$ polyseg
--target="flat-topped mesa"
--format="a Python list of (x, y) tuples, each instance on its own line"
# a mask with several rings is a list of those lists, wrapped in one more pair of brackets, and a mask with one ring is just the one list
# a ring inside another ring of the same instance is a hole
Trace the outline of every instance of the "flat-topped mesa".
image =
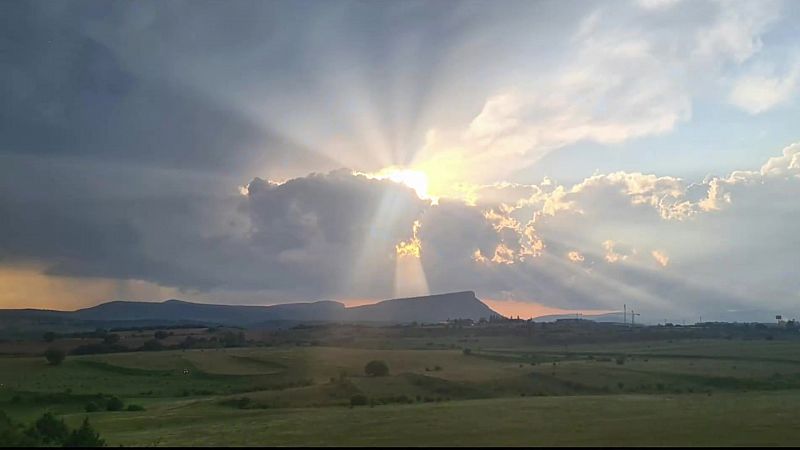
[(467, 319), (478, 320), (499, 315), (476, 297), (474, 291), (457, 292), (388, 300), (370, 305), (366, 305), (348, 309), (348, 315), (351, 320), (360, 321), (385, 322), (398, 322), (402, 323), (415, 322), (439, 322), (454, 319)]

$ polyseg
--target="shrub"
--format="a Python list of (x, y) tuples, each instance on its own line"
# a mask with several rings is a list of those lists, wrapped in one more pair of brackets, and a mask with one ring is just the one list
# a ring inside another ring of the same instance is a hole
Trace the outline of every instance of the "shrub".
[(46, 350), (44, 355), (50, 365), (56, 366), (61, 364), (64, 360), (66, 358), (66, 354), (63, 350), (55, 348), (50, 348)]
[(123, 410), (124, 406), (124, 402), (116, 396), (113, 396), (108, 399), (106, 403), (106, 407), (107, 411), (119, 411)]
[(101, 406), (97, 403), (92, 401), (92, 402), (87, 403), (85, 407), (85, 411), (88, 413), (97, 412), (101, 410)]
[(51, 412), (47, 412), (38, 419), (34, 424), (31, 433), (39, 437), (44, 444), (61, 444), (68, 438), (69, 431), (64, 421), (55, 417)]
[(350, 402), (351, 406), (364, 406), (368, 404), (369, 402), (368, 398), (365, 395), (361, 394), (356, 394), (351, 397)]
[(105, 446), (105, 441), (100, 437), (99, 433), (92, 428), (87, 417), (85, 418), (80, 428), (73, 430), (69, 436), (63, 443), (63, 447), (101, 447)]
[(145, 411), (145, 409), (143, 406), (135, 404), (130, 404), (126, 409), (127, 411), (134, 412), (141, 411)]
[(385, 376), (389, 374), (389, 369), (387, 364), (384, 361), (374, 360), (368, 363), (365, 367), (365, 373), (370, 376)]
[(623, 356), (621, 356), (616, 358), (616, 364), (620, 365), (624, 365), (625, 363), (625, 357)]
[(6, 412), (0, 410), (0, 446), (7, 447), (17, 446), (22, 447), (30, 447), (42, 445), (37, 441), (36, 437), (26, 433), (22, 433), (19, 426), (13, 422), (5, 413)]
[(469, 348), (464, 348), (462, 352), (464, 355), (468, 355), (467, 356), (472, 354), (472, 350)]

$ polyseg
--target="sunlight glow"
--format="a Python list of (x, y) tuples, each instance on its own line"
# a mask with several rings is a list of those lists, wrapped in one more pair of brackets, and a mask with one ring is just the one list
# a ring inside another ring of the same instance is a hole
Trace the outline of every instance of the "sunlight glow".
[(418, 231), (421, 225), (419, 220), (415, 220), (413, 225), (412, 238), (407, 241), (402, 241), (395, 246), (397, 257), (408, 256), (412, 256), (416, 258), (420, 258), (421, 250), (421, 243), (418, 237)]
[(431, 200), (435, 205), (437, 198), (429, 194), (429, 180), (427, 174), (421, 171), (401, 168), (395, 166), (391, 166), (372, 174), (365, 174), (367, 177), (380, 180), (387, 179), (396, 183), (402, 184), (414, 190), (419, 198), (425, 200)]

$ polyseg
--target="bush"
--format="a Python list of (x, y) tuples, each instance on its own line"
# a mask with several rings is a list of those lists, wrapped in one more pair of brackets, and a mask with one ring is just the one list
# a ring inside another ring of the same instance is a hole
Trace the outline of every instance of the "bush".
[(101, 406), (97, 403), (92, 401), (92, 402), (87, 403), (85, 406), (85, 411), (88, 413), (97, 412), (101, 410)]
[(368, 363), (365, 367), (365, 373), (370, 376), (385, 376), (389, 374), (389, 369), (387, 364), (384, 361), (374, 360)]
[(44, 355), (50, 365), (56, 366), (61, 364), (66, 358), (66, 354), (63, 350), (55, 348), (50, 348), (46, 350)]
[(623, 356), (621, 356), (616, 358), (616, 364), (619, 365), (624, 365), (625, 363), (625, 357)]
[(0, 447), (10, 447), (14, 446), (27, 447), (59, 446), (70, 447), (97, 447), (104, 446), (105, 442), (91, 426), (86, 417), (80, 428), (71, 432), (63, 420), (56, 418), (51, 412), (45, 413), (22, 433), (22, 425), (13, 423), (4, 412), (0, 410)]
[(462, 352), (464, 355), (468, 355), (467, 356), (472, 354), (472, 350), (469, 348), (464, 348)]
[(127, 411), (134, 412), (141, 411), (145, 411), (145, 409), (143, 406), (135, 404), (130, 404), (126, 409)]
[(106, 407), (107, 411), (119, 411), (123, 410), (124, 406), (124, 402), (116, 396), (113, 396), (108, 399), (106, 403)]
[(105, 446), (105, 441), (100, 437), (99, 433), (92, 428), (87, 417), (85, 418), (80, 428), (72, 431), (68, 438), (63, 443), (63, 447), (101, 447)]
[(365, 395), (361, 394), (357, 394), (352, 396), (350, 402), (351, 406), (364, 406), (370, 403), (368, 399)]
[(22, 447), (30, 447), (42, 445), (37, 441), (36, 437), (25, 433), (22, 433), (19, 426), (11, 421), (11, 419), (4, 413), (6, 412), (0, 410), (0, 446), (7, 447), (17, 446)]
[(56, 418), (51, 412), (47, 412), (35, 422), (32, 429), (29, 433), (34, 434), (45, 444), (61, 444), (66, 440), (69, 434), (69, 430), (63, 420)]

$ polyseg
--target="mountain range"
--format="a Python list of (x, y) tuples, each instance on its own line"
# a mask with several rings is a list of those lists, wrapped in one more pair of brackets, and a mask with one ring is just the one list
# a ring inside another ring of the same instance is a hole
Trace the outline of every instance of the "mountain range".
[(126, 323), (209, 323), (225, 325), (251, 326), (271, 322), (353, 322), (376, 323), (433, 323), (453, 319), (470, 319), (477, 320), (500, 315), (478, 299), (473, 290), (417, 297), (386, 300), (373, 304), (347, 308), (342, 302), (326, 301), (282, 304), (267, 306), (244, 306), (194, 303), (175, 299), (158, 302), (112, 301), (88, 308), (71, 311), (38, 310), (32, 309), (0, 310), (0, 320), (26, 320), (63, 322)]

